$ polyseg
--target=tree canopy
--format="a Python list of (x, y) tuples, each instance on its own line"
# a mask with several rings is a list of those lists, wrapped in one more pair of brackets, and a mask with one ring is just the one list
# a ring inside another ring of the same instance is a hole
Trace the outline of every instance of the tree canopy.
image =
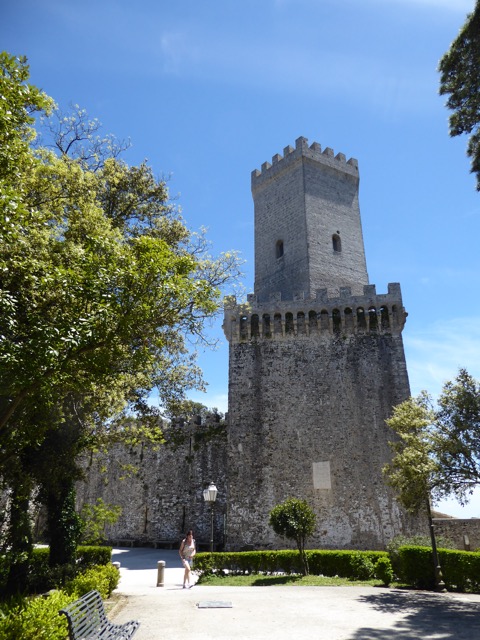
[[(34, 484), (41, 484), (40, 497), (51, 505), (51, 511), (72, 509), (73, 483), (78, 477), (74, 459), (83, 449), (122, 435), (126, 428), (122, 416), (141, 415), (145, 427), (142, 433), (161, 440), (160, 413), (148, 404), (149, 395), (154, 388), (167, 415), (175, 415), (183, 405), (189, 388), (202, 389), (204, 384), (195, 356), (194, 341), (209, 342), (205, 323), (221, 309), (223, 290), (239, 276), (239, 260), (234, 251), (211, 257), (203, 231), (193, 234), (170, 199), (165, 181), (157, 178), (147, 163), (129, 167), (119, 156), (126, 145), (98, 135), (99, 125), (76, 106), (70, 115), (60, 114), (51, 98), (28, 83), (29, 71), (26, 58), (16, 58), (4, 52), (0, 54), (0, 322), (0, 476), (11, 495), (11, 514), (24, 513), (22, 522), (14, 523), (8, 545), (14, 549), (14, 539), (26, 539), (28, 499)], [(46, 118), (46, 140), (37, 137), (41, 117)], [(57, 454), (66, 464), (51, 464)]]
[(467, 149), (467, 154), (471, 159), (471, 171), (477, 176), (477, 190), (480, 190), (480, 77), (479, 73), (480, 65), (480, 0), (477, 0), (474, 11), (468, 15), (466, 21), (457, 37), (452, 43), (448, 51), (442, 58), (439, 64), (440, 78), (440, 95), (448, 95), (446, 106), (453, 111), (449, 119), (451, 137), (463, 134), (470, 134)]
[(415, 512), (424, 506), (434, 486), (438, 469), (435, 460), (431, 457), (432, 445), (432, 424), (434, 419), (433, 412), (429, 404), (429, 398), (426, 394), (422, 394), (416, 398), (410, 398), (395, 407), (391, 418), (386, 420), (387, 424), (396, 434), (399, 438), (390, 443), (394, 456), (391, 463), (385, 466), (384, 471), (388, 478), (388, 482), (396, 491), (400, 500), (409, 511)]
[(284, 536), (295, 541), (300, 554), (304, 575), (308, 575), (309, 571), (307, 557), (305, 551), (305, 547), (306, 539), (313, 534), (316, 524), (316, 517), (313, 511), (306, 501), (295, 498), (289, 498), (272, 509), (269, 516), (269, 524), (278, 535)]
[[(111, 156), (99, 163), (97, 150), (79, 152), (75, 144), (61, 146), (59, 155), (45, 148), (33, 149), (30, 144), (35, 136), (31, 111), (52, 109), (52, 102), (40, 92), (25, 84), (29, 72), (25, 60), (17, 62), (5, 53), (1, 57), (2, 103), (0, 209), (0, 434), (7, 432), (10, 419), (34, 397), (54, 398), (56, 392), (91, 392), (100, 388), (120, 388), (124, 398), (134, 400), (157, 386), (163, 402), (168, 405), (182, 398), (186, 388), (202, 385), (201, 376), (184, 344), (187, 334), (205, 339), (204, 322), (219, 310), (222, 286), (238, 274), (238, 257), (232, 252), (213, 259), (208, 255), (204, 239), (190, 232), (169, 200), (167, 187), (145, 163), (134, 168)], [(90, 168), (92, 153), (97, 159), (94, 170)], [(82, 125), (73, 119), (70, 128)]]
[(399, 438), (390, 443), (394, 456), (391, 463), (384, 468), (390, 485), (394, 487), (405, 507), (411, 511), (418, 511), (430, 495), (436, 500), (453, 494), (464, 505), (474, 490), (480, 483), (480, 384), (464, 369), (460, 369), (456, 378), (444, 385), (436, 407), (426, 392), (415, 398), (410, 398), (394, 408), (392, 417), (386, 421)]

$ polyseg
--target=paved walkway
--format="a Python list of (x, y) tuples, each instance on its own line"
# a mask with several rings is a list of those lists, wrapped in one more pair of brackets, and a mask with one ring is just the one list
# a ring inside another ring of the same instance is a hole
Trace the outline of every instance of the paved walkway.
[[(177, 551), (134, 549), (113, 549), (113, 560), (121, 563), (121, 578), (118, 590), (120, 604), (112, 611), (111, 618), (118, 623), (137, 618), (141, 624), (134, 640), (235, 640), (305, 640), (475, 640), (480, 639), (480, 595), (448, 594), (369, 587), (304, 587), (284, 586), (252, 587), (219, 587), (195, 586), (189, 590), (182, 589), (183, 571)], [(164, 587), (156, 587), (157, 575), (157, 563), (160, 559), (166, 562)]]

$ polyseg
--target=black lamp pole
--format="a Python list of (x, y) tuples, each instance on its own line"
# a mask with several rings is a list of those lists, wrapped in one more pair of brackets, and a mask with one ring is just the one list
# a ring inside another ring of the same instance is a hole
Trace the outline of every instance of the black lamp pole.
[(427, 496), (426, 504), (427, 508), (427, 517), (428, 515), (430, 533), (432, 548), (432, 553), (434, 566), (435, 578), (435, 590), (441, 592), (445, 592), (446, 590), (445, 584), (443, 580), (443, 576), (440, 564), (436, 543), (436, 539), (432, 515), (431, 510), (430, 498), (431, 497)]
[(210, 543), (210, 552), (213, 552), (213, 541), (214, 519), (214, 506), (216, 499), (218, 490), (213, 482), (210, 482), (209, 487), (203, 491), (203, 496), (206, 503), (210, 504), (211, 510), (211, 520)]

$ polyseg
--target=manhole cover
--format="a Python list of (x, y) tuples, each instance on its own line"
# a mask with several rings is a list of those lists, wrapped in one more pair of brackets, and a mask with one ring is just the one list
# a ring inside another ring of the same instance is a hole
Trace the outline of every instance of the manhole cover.
[(226, 601), (202, 601), (197, 604), (198, 609), (199, 608), (232, 608), (232, 602)]

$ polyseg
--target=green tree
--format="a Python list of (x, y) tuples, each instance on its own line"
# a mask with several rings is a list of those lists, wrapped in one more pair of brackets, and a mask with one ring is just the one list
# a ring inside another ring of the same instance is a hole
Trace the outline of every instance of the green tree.
[(95, 504), (84, 504), (80, 515), (83, 523), (82, 540), (84, 544), (102, 544), (105, 540), (105, 526), (108, 524), (113, 524), (117, 521), (121, 514), (121, 507), (103, 502), (103, 498), (98, 498)]
[(416, 398), (412, 397), (394, 407), (392, 417), (385, 421), (398, 437), (389, 443), (394, 455), (392, 461), (383, 468), (388, 480), (388, 484), (394, 488), (402, 504), (411, 512), (416, 512), (425, 507), (425, 501), (435, 487), (439, 469), (438, 463), (432, 455), (434, 438), (433, 433), (434, 414), (429, 397), (426, 393), (422, 393)]
[(480, 484), (480, 384), (472, 378), (465, 369), (460, 369), (455, 381), (445, 383), (438, 401), (438, 407), (434, 410), (430, 397), (424, 392), (417, 398), (410, 398), (394, 408), (392, 417), (386, 421), (399, 438), (390, 443), (394, 456), (391, 462), (383, 468), (388, 482), (397, 492), (399, 499), (408, 510), (414, 512), (425, 510), (429, 521), (437, 588), (444, 588), (438, 557), (430, 504), (430, 498), (437, 500), (442, 497), (453, 495), (463, 504), (467, 502), (474, 488)]
[(473, 378), (465, 369), (461, 369), (454, 381), (447, 382), (444, 386), (438, 401), (438, 407), (435, 418), (435, 436), (433, 448), (439, 471), (436, 480), (437, 494), (442, 495), (454, 495), (463, 505), (467, 502), (472, 492), (480, 483), (480, 383)]
[[(34, 481), (42, 485), (42, 494), (54, 512), (55, 494), (68, 512), (73, 481), (78, 477), (74, 459), (84, 449), (123, 435), (122, 417), (135, 412), (158, 441), (159, 412), (148, 407), (148, 394), (156, 387), (162, 406), (171, 413), (183, 404), (188, 388), (203, 388), (203, 381), (195, 360), (194, 343), (198, 340), (208, 343), (204, 324), (220, 310), (223, 288), (238, 276), (238, 258), (233, 252), (211, 258), (204, 236), (191, 233), (169, 198), (165, 182), (156, 178), (146, 163), (134, 168), (121, 161), (109, 141), (99, 141), (91, 127), (77, 114), (63, 122), (61, 132), (52, 148), (33, 146), (36, 133), (32, 112), (48, 114), (54, 104), (43, 93), (28, 84), (28, 68), (25, 59), (17, 60), (5, 53), (0, 56), (0, 254), (0, 477), (18, 498), (9, 515), (16, 518)], [(57, 447), (68, 462), (50, 474), (38, 462)], [(27, 536), (11, 535), (10, 550), (23, 550)], [(67, 519), (65, 527), (73, 532), (76, 523)], [(12, 533), (24, 529), (11, 521)]]
[(440, 467), (432, 452), (435, 439), (434, 414), (429, 396), (424, 392), (416, 398), (410, 398), (394, 408), (392, 417), (386, 421), (388, 426), (400, 437), (389, 444), (395, 454), (391, 463), (386, 465), (383, 470), (388, 479), (388, 483), (395, 489), (401, 503), (410, 511), (416, 513), (422, 511), (426, 513), (429, 526), (436, 585), (437, 590), (444, 592), (445, 588), (437, 548), (436, 539), (431, 510), (431, 496), (437, 485)]
[(300, 556), (304, 576), (309, 574), (308, 559), (305, 550), (306, 539), (314, 533), (316, 524), (316, 518), (314, 513), (306, 501), (294, 498), (289, 498), (272, 509), (269, 516), (269, 523), (275, 533), (290, 539), (295, 540)]
[(446, 106), (453, 111), (449, 120), (451, 137), (463, 134), (470, 134), (467, 149), (467, 154), (471, 159), (471, 171), (477, 176), (477, 190), (480, 190), (480, 77), (479, 73), (480, 61), (480, 0), (477, 0), (473, 13), (468, 15), (465, 23), (456, 39), (452, 43), (448, 51), (442, 58), (439, 64), (440, 78), (440, 95), (448, 95)]
[(445, 383), (435, 408), (426, 391), (416, 398), (410, 398), (394, 408), (392, 417), (386, 421), (399, 438), (390, 443), (394, 456), (391, 463), (384, 468), (390, 485), (395, 488), (401, 501), (408, 510), (415, 512), (423, 505), (426, 494), (431, 494), (434, 499), (455, 495), (463, 504), (467, 502), (474, 488), (480, 484), (480, 384), (464, 369), (460, 369), (455, 380)]

